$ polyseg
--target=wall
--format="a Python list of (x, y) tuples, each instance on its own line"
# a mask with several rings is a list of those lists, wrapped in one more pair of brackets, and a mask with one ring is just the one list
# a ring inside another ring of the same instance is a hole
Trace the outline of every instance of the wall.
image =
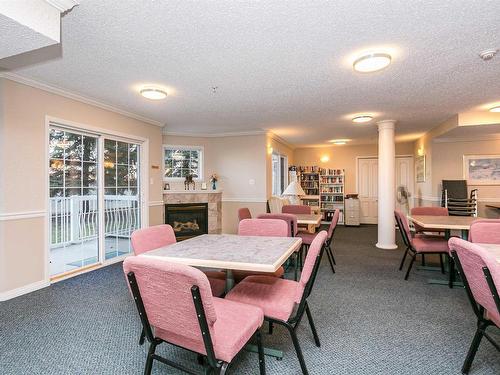
[[(3, 118), (0, 129), (0, 257), (3, 267), (0, 283), (0, 292), (19, 290), (47, 283), (45, 272), (45, 246), (47, 242), (45, 225), (46, 209), (46, 146), (46, 116), (51, 116), (61, 119), (149, 139), (149, 165), (161, 165), (161, 128), (126, 116), (9, 80), (0, 78), (2, 92)], [(149, 186), (149, 221), (152, 226), (162, 221), (161, 169), (149, 169), (147, 172), (152, 182)]]
[[(378, 156), (378, 144), (369, 144), (367, 145), (350, 145), (310, 148), (298, 148), (294, 150), (294, 162), (296, 166), (315, 165), (325, 168), (338, 169), (345, 169), (345, 191), (347, 194), (352, 193), (356, 193), (356, 158), (364, 156)], [(396, 155), (413, 155), (413, 142), (396, 143)], [(322, 163), (320, 159), (324, 156), (329, 156), (329, 161)]]
[[(266, 208), (266, 134), (257, 134), (256, 135), (205, 137), (198, 137), (167, 135), (163, 135), (163, 143), (173, 145), (204, 146), (203, 167), (203, 180), (208, 182), (209, 176), (215, 172), (219, 177), (218, 188), (223, 191), (222, 200), (222, 233), (237, 233), (237, 210), (242, 207), (249, 207), (254, 215), (265, 212)], [(184, 186), (182, 182), (178, 183), (171, 182), (171, 190), (183, 190)]]

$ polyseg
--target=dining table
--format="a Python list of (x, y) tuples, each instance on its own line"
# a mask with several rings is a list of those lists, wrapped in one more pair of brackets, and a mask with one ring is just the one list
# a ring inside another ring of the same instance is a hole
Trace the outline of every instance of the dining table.
[(315, 214), (293, 214), (298, 217), (297, 218), (297, 224), (299, 225), (303, 225), (307, 226), (307, 231), (310, 233), (315, 233), (317, 227), (321, 224), (322, 216), (323, 215)]
[[(158, 259), (159, 260), (185, 264), (190, 266), (225, 270), (226, 276), (226, 293), (234, 286), (233, 270), (238, 270), (258, 272), (276, 272), (290, 256), (301, 247), (302, 241), (301, 237), (277, 237), (255, 236), (244, 236), (228, 234), (205, 234), (162, 247), (140, 254), (139, 256)], [(278, 358), (283, 358), (283, 351), (272, 348), (265, 347), (264, 354)], [(253, 345), (247, 345), (247, 349), (253, 352), (257, 352), (257, 347)]]

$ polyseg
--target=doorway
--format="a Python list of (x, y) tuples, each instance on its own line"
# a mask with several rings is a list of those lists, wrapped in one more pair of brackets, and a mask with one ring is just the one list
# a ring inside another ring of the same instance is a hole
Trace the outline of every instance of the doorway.
[(48, 172), (49, 187), (48, 198), (49, 217), (48, 221), (49, 235), (49, 274), (51, 278), (58, 278), (112, 260), (120, 259), (131, 252), (130, 236), (133, 231), (141, 227), (142, 204), (141, 195), (141, 143), (92, 132), (50, 124), (48, 144), (49, 163)]
[[(357, 157), (357, 187), (360, 203), (360, 222), (367, 224), (378, 224), (378, 157)], [(413, 183), (414, 179), (413, 160), (413, 156), (396, 156), (396, 183), (394, 188), (396, 191), (396, 208), (405, 212), (409, 209), (411, 200), (407, 200), (406, 204), (397, 190), (399, 186), (404, 186), (409, 193), (413, 194)]]

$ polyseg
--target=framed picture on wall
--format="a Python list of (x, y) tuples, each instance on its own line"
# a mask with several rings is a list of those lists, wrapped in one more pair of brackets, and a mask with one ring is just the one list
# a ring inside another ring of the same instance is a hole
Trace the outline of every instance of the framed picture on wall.
[(422, 183), (426, 181), (426, 156), (424, 155), (420, 155), (422, 156), (417, 156), (415, 160), (415, 170), (416, 182), (418, 183)]
[(467, 181), (469, 185), (500, 185), (500, 155), (463, 155), (463, 176)]

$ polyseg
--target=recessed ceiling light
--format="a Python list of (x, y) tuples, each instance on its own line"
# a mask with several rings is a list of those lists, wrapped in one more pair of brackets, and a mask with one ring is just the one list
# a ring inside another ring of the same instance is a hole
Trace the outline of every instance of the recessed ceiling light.
[(158, 100), (165, 99), (167, 96), (167, 92), (160, 88), (154, 87), (145, 87), (140, 90), (140, 94), (144, 97), (148, 99), (154, 100)]
[(333, 139), (335, 140), (330, 140), (329, 142), (334, 144), (337, 145), (344, 145), (350, 140), (346, 139)]
[(373, 116), (369, 115), (359, 115), (354, 117), (353, 116), (352, 121), (355, 123), (363, 123), (371, 121), (373, 118)]
[(490, 112), (500, 113), (500, 106), (496, 106), (494, 107), (489, 109)]
[(360, 57), (354, 61), (353, 65), (353, 69), (358, 72), (365, 73), (374, 72), (383, 69), (389, 65), (392, 59), (390, 54), (385, 53), (369, 53)]

